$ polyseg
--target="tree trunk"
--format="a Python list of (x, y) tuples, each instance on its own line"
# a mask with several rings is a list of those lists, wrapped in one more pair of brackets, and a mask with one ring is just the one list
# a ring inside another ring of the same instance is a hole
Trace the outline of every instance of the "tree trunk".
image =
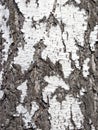
[(0, 0), (0, 130), (98, 130), (98, 16), (98, 0)]

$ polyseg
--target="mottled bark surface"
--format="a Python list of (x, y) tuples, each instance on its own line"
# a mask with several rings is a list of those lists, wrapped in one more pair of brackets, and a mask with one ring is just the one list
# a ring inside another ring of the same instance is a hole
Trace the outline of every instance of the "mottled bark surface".
[(98, 1), (96, 0), (0, 0), (0, 130), (98, 130)]

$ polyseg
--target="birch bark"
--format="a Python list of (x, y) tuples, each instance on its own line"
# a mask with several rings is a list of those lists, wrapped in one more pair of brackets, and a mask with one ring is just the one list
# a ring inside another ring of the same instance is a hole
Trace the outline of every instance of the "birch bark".
[(1, 0), (0, 3), (0, 130), (98, 130), (98, 16), (98, 0), (47, 0)]

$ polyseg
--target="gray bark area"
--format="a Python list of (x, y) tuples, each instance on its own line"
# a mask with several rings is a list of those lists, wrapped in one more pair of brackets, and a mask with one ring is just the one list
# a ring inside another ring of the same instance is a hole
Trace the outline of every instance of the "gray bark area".
[[(81, 69), (76, 68), (75, 63), (72, 59), (70, 54), (71, 65), (73, 69), (71, 73), (68, 78), (64, 78), (64, 73), (63, 75), (62, 67), (59, 61), (54, 64), (48, 57), (45, 61), (41, 56), (41, 52), (46, 48), (42, 39), (34, 46), (35, 50), (33, 58), (34, 61), (24, 73), (23, 73), (19, 64), (11, 63), (18, 54), (18, 50), (20, 46), (24, 47), (26, 43), (23, 34), (21, 30), (25, 19), (24, 16), (18, 7), (18, 6), (14, 0), (1, 0), (0, 5), (2, 5), (9, 9), (9, 18), (7, 22), (6, 21), (6, 26), (9, 26), (10, 32), (10, 36), (13, 40), (9, 48), (8, 53), (8, 57), (6, 61), (2, 64), (4, 44), (3, 44), (5, 40), (2, 36), (3, 34), (1, 30), (0, 35), (0, 62), (1, 62), (0, 66), (0, 70), (3, 71), (3, 75), (1, 89), (4, 93), (3, 97), (0, 100), (0, 130), (33, 130), (33, 129), (37, 130), (38, 128), (42, 130), (50, 130), (51, 126), (50, 115), (48, 111), (49, 107), (49, 102), (46, 103), (43, 99), (42, 91), (46, 87), (48, 83), (44, 79), (45, 76), (51, 76), (55, 74), (60, 76), (66, 84), (70, 85), (70, 90), (67, 91), (62, 88), (58, 88), (51, 96), (57, 95), (57, 101), (61, 103), (65, 98), (67, 94), (72, 94), (74, 98), (78, 98), (76, 96), (80, 91), (82, 87), (86, 90), (83, 96), (79, 96), (78, 99), (81, 103), (80, 105), (81, 111), (84, 117), (84, 122), (83, 120), (82, 128), (78, 129), (73, 119), (73, 115), (71, 115), (70, 121), (74, 127), (74, 130), (92, 130), (92, 124), (96, 130), (98, 130), (98, 41), (95, 42), (95, 51), (92, 51), (90, 46), (89, 39), (91, 31), (93, 31), (97, 23), (98, 25), (98, 1), (90, 0), (81, 0), (81, 4), (77, 4), (74, 0), (70, 0), (65, 4), (72, 4), (76, 7), (79, 7), (80, 9), (84, 9), (89, 16), (87, 20), (87, 29), (84, 36), (84, 45), (83, 47), (77, 44), (77, 46), (79, 49), (78, 53), (79, 59), (79, 64)], [(32, 118), (37, 128), (33, 128), (31, 124), (29, 128), (25, 128), (24, 122), (22, 118), (22, 114), (17, 116), (13, 116), (16, 112), (16, 107), (20, 104), (21, 92), (16, 88), (20, 85), (27, 80), (27, 94), (22, 105), (27, 107), (28, 111), (32, 110), (31, 109), (31, 101), (35, 101), (39, 107), (39, 108), (35, 113)], [(48, 18), (44, 17), (41, 19), (39, 19), (39, 23), (43, 23), (43, 22), (47, 23), (47, 30), (49, 30), (50, 26), (55, 26), (60, 25), (62, 33), (64, 29), (64, 23), (58, 21), (51, 12)], [(82, 73), (83, 66), (83, 62), (86, 58), (90, 58), (89, 67), (89, 76), (85, 78)], [(32, 28), (36, 28), (37, 21), (32, 18)], [(36, 84), (41, 87), (37, 91)], [(29, 4), (30, 0), (26, 0), (26, 4)], [(37, 6), (39, 6), (39, 1), (37, 0), (36, 1)], [(55, 11), (55, 2), (52, 10)], [(95, 64), (95, 71), (93, 68), (93, 64)], [(70, 130), (69, 126), (66, 130)], [(65, 52), (66, 50), (66, 44), (65, 46)], [(21, 45), (19, 44), (21, 40)], [(61, 94), (63, 96), (58, 96)], [(1, 18), (4, 19), (4, 17)]]

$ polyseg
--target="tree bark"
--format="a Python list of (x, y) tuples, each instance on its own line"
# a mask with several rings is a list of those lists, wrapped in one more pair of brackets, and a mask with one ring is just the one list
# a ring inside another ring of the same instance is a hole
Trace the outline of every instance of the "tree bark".
[(0, 3), (0, 130), (98, 130), (98, 16), (98, 0), (30, 0), (1, 0)]

